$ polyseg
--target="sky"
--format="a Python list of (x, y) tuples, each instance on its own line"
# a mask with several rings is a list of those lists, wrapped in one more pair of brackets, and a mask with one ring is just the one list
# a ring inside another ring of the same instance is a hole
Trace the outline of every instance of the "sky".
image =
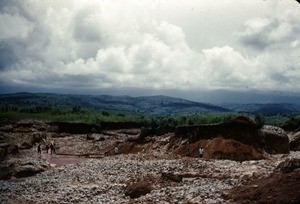
[(191, 0), (185, 1), (177, 0), (38, 0), (0, 0), (0, 93), (23, 91), (34, 92), (39, 91), (90, 94), (107, 94), (150, 95), (157, 94), (182, 95), (188, 98), (195, 98), (196, 93), (215, 91), (220, 90), (242, 92), (248, 91), (289, 93), (299, 95), (300, 82), (300, 4), (293, 0)]

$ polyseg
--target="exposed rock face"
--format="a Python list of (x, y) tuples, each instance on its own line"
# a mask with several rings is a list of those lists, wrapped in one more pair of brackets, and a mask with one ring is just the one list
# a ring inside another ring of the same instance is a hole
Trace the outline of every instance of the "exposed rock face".
[(140, 128), (144, 125), (142, 123), (132, 122), (102, 122), (101, 125), (102, 129), (105, 130), (110, 130), (125, 129)]
[(282, 173), (289, 173), (295, 170), (295, 169), (299, 169), (300, 167), (300, 158), (295, 158), (291, 159), (288, 159), (285, 161), (281, 163), (276, 167), (275, 171), (278, 171)]
[(263, 138), (258, 133), (258, 129), (255, 122), (249, 118), (242, 116), (230, 120), (222, 123), (205, 125), (193, 126), (188, 126), (178, 127), (175, 133), (177, 137), (186, 138), (190, 139), (192, 141), (203, 139), (212, 139), (221, 136), (226, 139), (232, 139), (240, 142), (254, 147), (258, 147), (258, 148), (263, 146)]
[(217, 138), (207, 143), (205, 147), (204, 158), (207, 159), (226, 159), (238, 161), (252, 160), (256, 160), (263, 159), (263, 157), (261, 153), (260, 153), (252, 147), (233, 140), (228, 140), (221, 138)]
[(27, 142), (23, 142), (20, 147), (20, 149), (24, 149), (22, 150), (26, 149), (29, 149), (33, 147), (33, 145)]
[(300, 132), (296, 132), (296, 133), (289, 135), (289, 141), (290, 139), (289, 146), (290, 150), (293, 151), (300, 151)]
[[(103, 129), (104, 130), (114, 130), (118, 129), (135, 128), (140, 128), (142, 125), (142, 123), (128, 122), (104, 122), (99, 125), (82, 123), (78, 123), (58, 122), (51, 122), (53, 123), (48, 123), (52, 126), (57, 126), (57, 131), (60, 133), (82, 134), (93, 133), (101, 133)], [(56, 127), (51, 129), (56, 130)]]
[(26, 164), (18, 166), (14, 168), (14, 172), (13, 175), (17, 178), (27, 177), (32, 176), (38, 173), (45, 171), (45, 167), (44, 169), (42, 166), (31, 163), (27, 164)]
[(285, 154), (289, 153), (289, 140), (287, 135), (285, 131), (281, 128), (273, 126), (266, 125), (261, 128), (262, 135), (264, 139), (265, 143), (264, 150), (265, 148), (265, 151), (271, 154)]
[(5, 162), (0, 165), (0, 180), (6, 180), (11, 178), (12, 177), (20, 178), (32, 176), (44, 171), (50, 166), (41, 160), (36, 158), (29, 159), (22, 158), (24, 159), (17, 159), (10, 161), (10, 160)]
[(152, 188), (150, 183), (145, 181), (141, 181), (141, 182), (134, 183), (127, 186), (125, 190), (125, 196), (128, 196), (133, 199), (135, 198), (139, 198), (139, 197), (147, 194), (151, 192)]
[(0, 180), (7, 180), (11, 178), (13, 173), (12, 167), (6, 166), (0, 166)]
[(90, 124), (80, 123), (74, 123), (62, 122), (58, 122), (56, 123), (51, 123), (51, 125), (56, 125), (58, 128), (58, 132), (61, 133), (82, 134), (93, 133), (101, 133), (102, 129), (100, 126)]

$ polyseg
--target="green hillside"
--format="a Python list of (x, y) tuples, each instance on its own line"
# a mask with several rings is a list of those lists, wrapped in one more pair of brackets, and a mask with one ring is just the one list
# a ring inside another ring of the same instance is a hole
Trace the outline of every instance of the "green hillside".
[(270, 103), (268, 104), (222, 104), (222, 107), (224, 107), (234, 111), (235, 112), (254, 113), (261, 113), (265, 115), (275, 115), (279, 114), (282, 115), (291, 114), (300, 113), (300, 105), (296, 104), (282, 103)]
[(212, 113), (229, 112), (229, 109), (210, 104), (194, 102), (182, 99), (163, 96), (150, 96), (140, 97), (120, 96), (98, 95), (71, 95), (63, 94), (41, 93), (34, 94), (32, 93), (17, 93), (15, 94), (10, 94), (0, 95), (0, 104), (3, 108), (8, 105), (23, 108), (43, 107), (62, 108), (76, 108), (94, 110), (114, 110), (130, 112), (153, 115), (169, 115), (178, 114), (201, 113)]

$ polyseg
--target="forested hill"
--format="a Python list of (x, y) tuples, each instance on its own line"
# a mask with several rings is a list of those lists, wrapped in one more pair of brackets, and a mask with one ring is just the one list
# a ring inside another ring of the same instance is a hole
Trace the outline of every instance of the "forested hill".
[(221, 104), (221, 106), (234, 111), (234, 112), (253, 113), (261, 113), (265, 115), (269, 115), (286, 114), (300, 113), (300, 106), (299, 104), (287, 103), (276, 103), (258, 104), (253, 103), (251, 104)]
[(11, 106), (15, 106), (23, 108), (41, 107), (62, 108), (72, 108), (80, 107), (81, 109), (104, 110), (118, 110), (134, 112), (138, 112), (143, 114), (160, 115), (178, 114), (201, 113), (228, 112), (231, 110), (215, 105), (190, 101), (178, 98), (174, 98), (165, 96), (149, 96), (139, 97), (121, 96), (99, 95), (75, 95), (63, 94), (41, 93), (17, 93), (15, 94), (8, 94), (0, 95), (0, 105), (3, 107), (8, 105)]

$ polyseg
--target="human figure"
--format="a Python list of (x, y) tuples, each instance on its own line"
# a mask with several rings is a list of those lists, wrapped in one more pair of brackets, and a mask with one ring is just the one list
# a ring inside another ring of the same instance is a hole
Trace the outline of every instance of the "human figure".
[(50, 145), (50, 154), (52, 155), (54, 148), (54, 146), (52, 142)]
[(46, 151), (47, 155), (49, 151), (49, 146), (50, 145), (46, 144)]
[(53, 152), (55, 155), (56, 148), (56, 144), (54, 142), (53, 144)]
[(115, 151), (115, 155), (117, 155), (119, 152), (119, 150), (117, 146), (116, 146), (114, 150)]
[(204, 153), (204, 150), (201, 146), (199, 149), (199, 154), (200, 158), (202, 158)]
[(37, 148), (38, 154), (42, 155), (41, 154), (41, 144), (39, 143)]

